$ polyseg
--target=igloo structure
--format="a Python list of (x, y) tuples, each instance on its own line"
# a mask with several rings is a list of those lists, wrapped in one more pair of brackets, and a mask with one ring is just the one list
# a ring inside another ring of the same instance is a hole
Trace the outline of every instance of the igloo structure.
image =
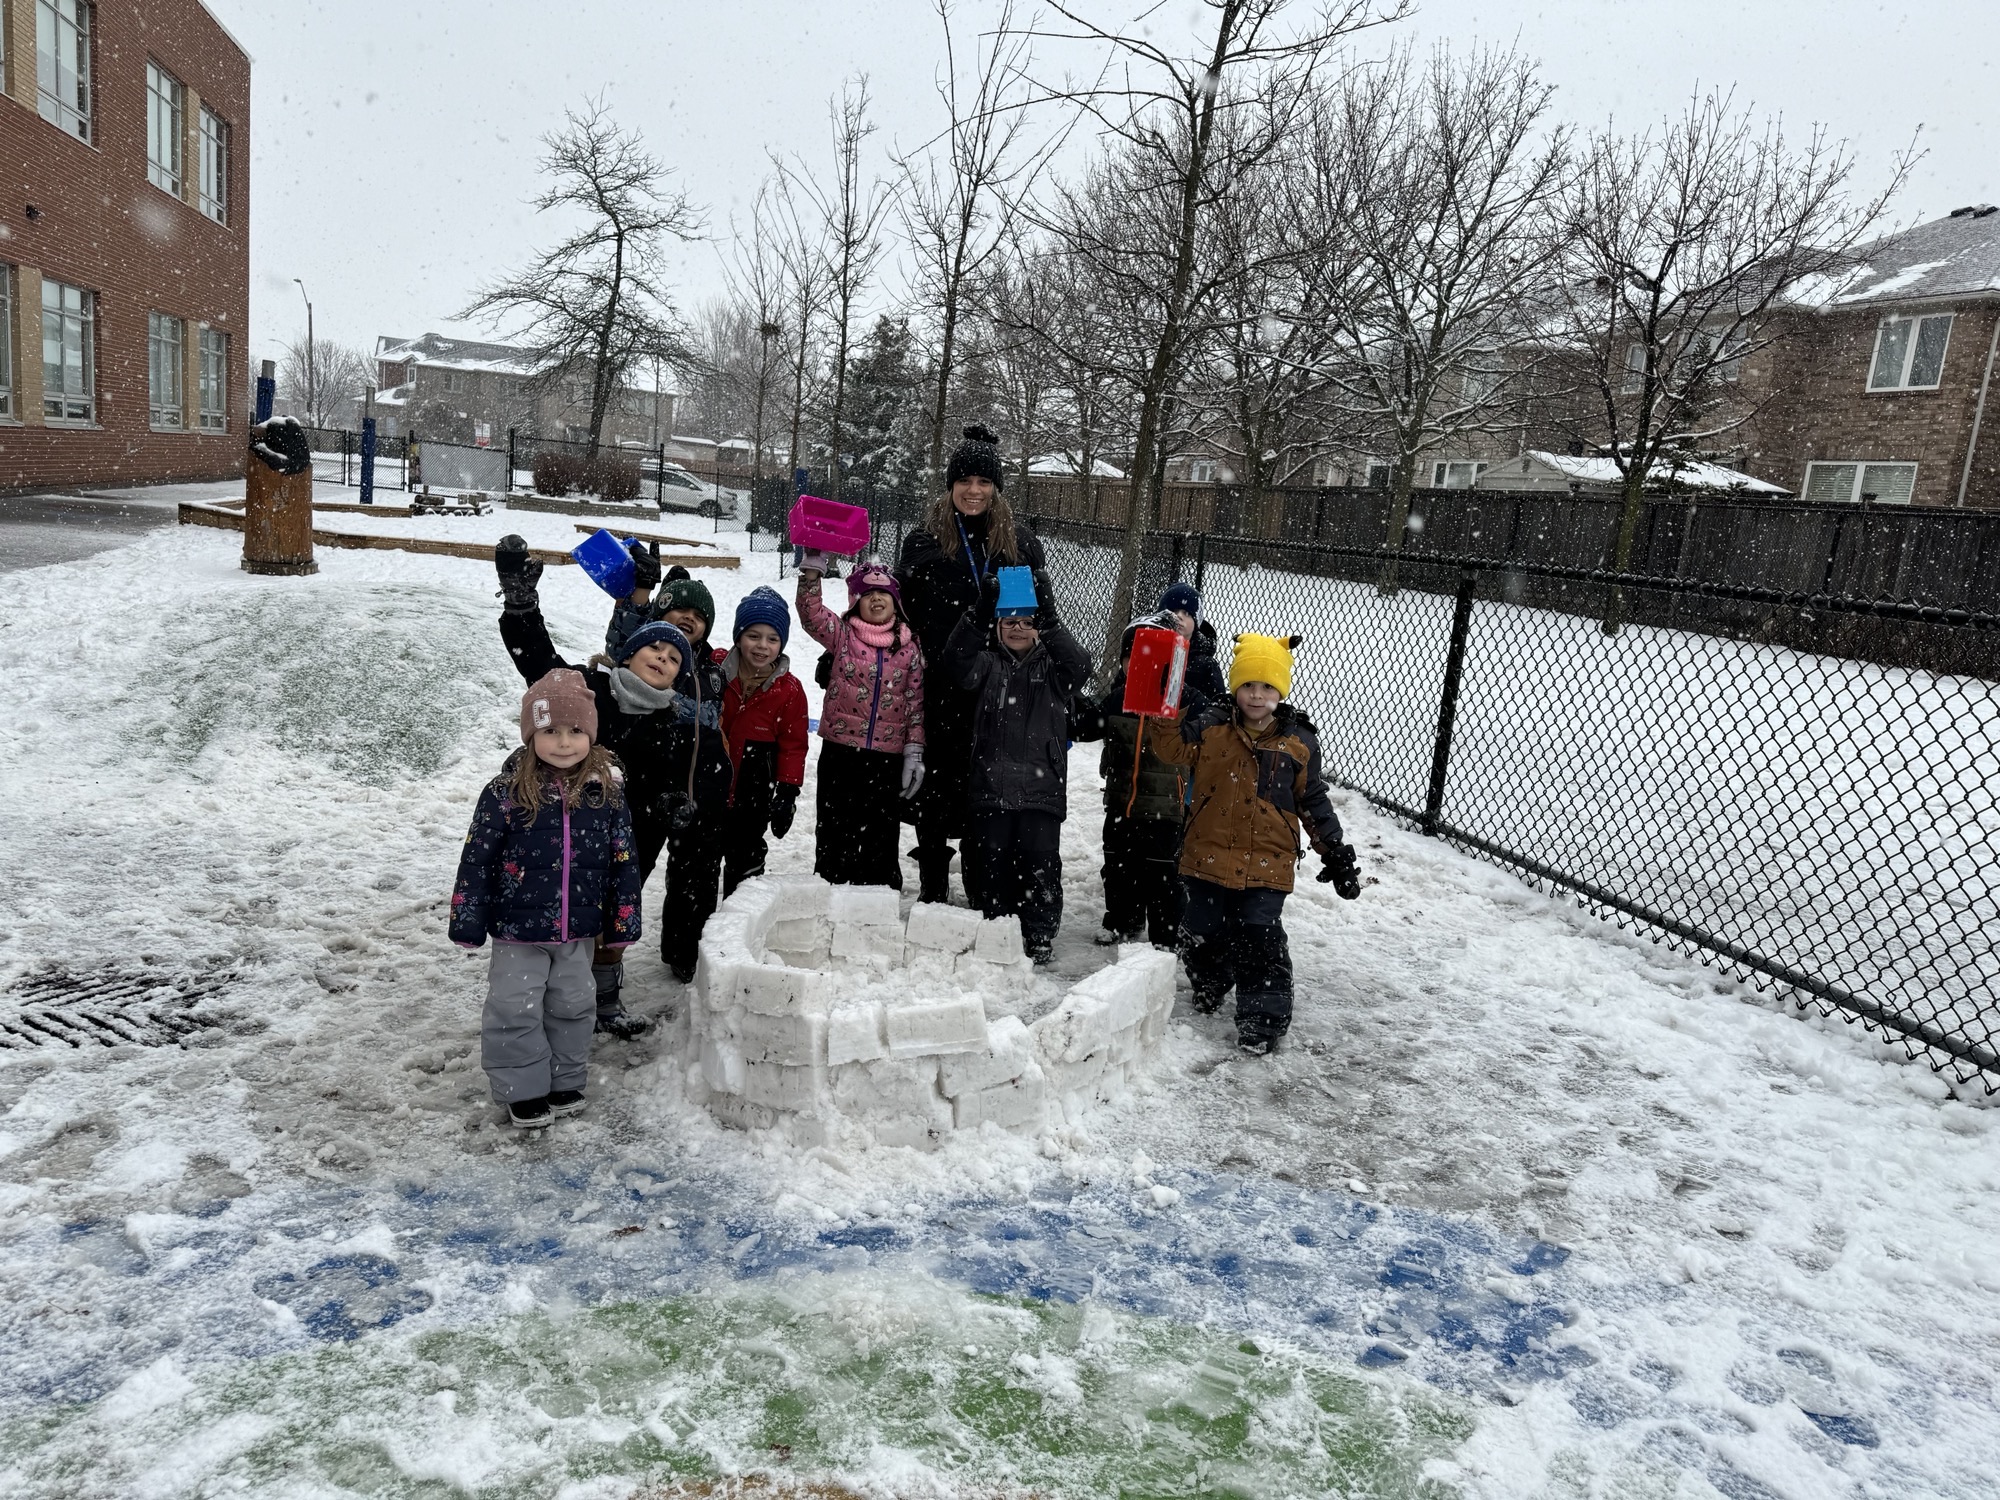
[(1175, 994), (1175, 957), (1146, 945), (1123, 945), (1115, 962), (1082, 980), (1043, 1008), (1033, 998), (1054, 988), (1024, 956), (1018, 921), (939, 904), (917, 904), (905, 921), (897, 892), (886, 887), (835, 886), (815, 877), (764, 877), (745, 882), (709, 920), (700, 947), (690, 1018), (689, 1092), (728, 1126), (779, 1130), (800, 1144), (938, 1146), (950, 1132), (987, 1125), (1031, 1135), (1053, 1122), (1073, 1122), (1123, 1095), (1164, 1032)]

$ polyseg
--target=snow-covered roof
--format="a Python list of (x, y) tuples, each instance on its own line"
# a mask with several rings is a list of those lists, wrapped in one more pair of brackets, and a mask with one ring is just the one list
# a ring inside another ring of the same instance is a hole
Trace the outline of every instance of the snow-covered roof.
[[(1082, 473), (1081, 454), (1063, 452), (1039, 455), (1029, 460), (1028, 471), (1031, 476), (1080, 477)], [(1089, 472), (1095, 478), (1122, 479), (1126, 477), (1123, 471), (1098, 458), (1093, 458)]]
[[(1716, 464), (1693, 460), (1673, 470), (1656, 470), (1657, 478), (1665, 481), (1670, 475), (1676, 487), (1738, 491), (1778, 497), (1792, 493), (1782, 487)], [(1576, 483), (1615, 486), (1623, 484), (1623, 477), (1612, 459), (1604, 457), (1582, 457), (1530, 449), (1524, 456), (1554, 470)]]
[(1957, 210), (1949, 216), (1917, 226), (1875, 244), (1857, 255), (1858, 265), (1829, 296), (1827, 306), (1836, 308), (1883, 301), (1910, 301), (2000, 293), (2000, 211), (1991, 204)]
[[(450, 338), (433, 332), (410, 340), (378, 335), (375, 356), (378, 361), (407, 362), (428, 369), (527, 376), (534, 374), (539, 366), (529, 352), (516, 346)], [(677, 390), (668, 371), (661, 370), (657, 379), (651, 367), (635, 367), (625, 376), (625, 391), (676, 396)]]

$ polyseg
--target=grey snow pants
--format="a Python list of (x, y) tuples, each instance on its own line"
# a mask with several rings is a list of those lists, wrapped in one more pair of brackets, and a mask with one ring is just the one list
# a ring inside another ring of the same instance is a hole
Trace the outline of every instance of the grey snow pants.
[(583, 1090), (594, 1027), (597, 993), (591, 965), (597, 939), (583, 938), (560, 944), (494, 943), (481, 1033), (482, 1059), (495, 1101), (503, 1104), (541, 1099), (554, 1090)]

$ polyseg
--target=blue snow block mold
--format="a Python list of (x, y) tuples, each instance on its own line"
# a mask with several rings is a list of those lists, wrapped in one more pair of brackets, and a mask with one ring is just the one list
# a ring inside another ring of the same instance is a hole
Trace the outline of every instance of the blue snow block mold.
[(1024, 566), (1000, 567), (996, 575), (999, 582), (997, 612), (999, 616), (1030, 615), (1037, 611), (1037, 603), (1032, 569)]
[(588, 576), (610, 596), (621, 599), (631, 595), (636, 581), (636, 569), (627, 548), (628, 543), (607, 530), (599, 529), (572, 550), (571, 555)]

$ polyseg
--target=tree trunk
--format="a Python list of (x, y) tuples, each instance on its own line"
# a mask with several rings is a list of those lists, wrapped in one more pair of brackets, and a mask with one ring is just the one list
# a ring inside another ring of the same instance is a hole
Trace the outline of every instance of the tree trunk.
[[(1619, 526), (1611, 561), (1611, 571), (1620, 575), (1630, 572), (1636, 537), (1644, 506), (1645, 472), (1635, 465), (1625, 476)], [(1613, 584), (1608, 593), (1606, 615), (1601, 627), (1604, 634), (1614, 636), (1620, 633), (1628, 611), (1628, 601), (1625, 587)]]
[(934, 481), (942, 472), (948, 390), (955, 350), (955, 332), (958, 312), (956, 291), (947, 293), (943, 310), (935, 407), (932, 415), (929, 466)]
[(1383, 543), (1386, 554), (1378, 583), (1378, 591), (1385, 596), (1396, 595), (1400, 586), (1400, 557), (1408, 530), (1416, 464), (1415, 454), (1404, 454), (1398, 461), (1393, 472), (1391, 496)]
[(589, 434), (588, 459), (595, 460), (601, 443), (601, 434), (609, 400), (609, 349), (622, 291), (623, 233), (614, 236), (614, 258), (604, 318), (599, 330), (594, 365)]

